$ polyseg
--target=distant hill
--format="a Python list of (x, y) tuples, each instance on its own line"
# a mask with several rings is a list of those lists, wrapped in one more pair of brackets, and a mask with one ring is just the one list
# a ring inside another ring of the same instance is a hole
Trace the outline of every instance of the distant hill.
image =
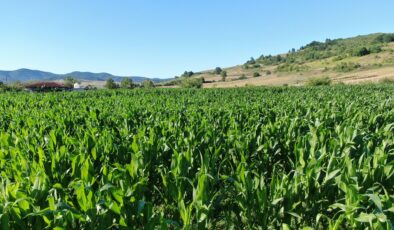
[(181, 79), (186, 77), (202, 77), (205, 81), (203, 88), (220, 87), (234, 87), (268, 85), (303, 85), (312, 78), (319, 77), (327, 77), (331, 79), (333, 83), (346, 83), (344, 84), (367, 82), (375, 82), (390, 79), (394, 80), (394, 34), (388, 33), (375, 33), (373, 34), (365, 35), (342, 39), (327, 39), (324, 41), (314, 41), (297, 49), (293, 49), (289, 46), (289, 52), (283, 54), (271, 55), (262, 55), (259, 57), (251, 58), (244, 63), (236, 66), (216, 69), (226, 71), (227, 75), (224, 82), (220, 73), (215, 69), (208, 70), (195, 73), (191, 76), (185, 73), (182, 77), (162, 84), (170, 87), (172, 83), (180, 82)]
[[(79, 80), (92, 81), (104, 81), (110, 78), (114, 79), (116, 81), (121, 81), (124, 77), (119, 76), (115, 76), (111, 74), (107, 73), (102, 73), (80, 72), (77, 71), (65, 74), (54, 74), (54, 73), (37, 70), (23, 69), (12, 71), (0, 71), (0, 81), (9, 83), (17, 81), (25, 82), (32, 81), (42, 81), (49, 80), (47, 81), (61, 80), (65, 78), (66, 76), (70, 76)], [(129, 78), (131, 78), (134, 82), (139, 83), (145, 80), (151, 80), (157, 83), (168, 80), (169, 79), (151, 78), (137, 76), (133, 76)]]

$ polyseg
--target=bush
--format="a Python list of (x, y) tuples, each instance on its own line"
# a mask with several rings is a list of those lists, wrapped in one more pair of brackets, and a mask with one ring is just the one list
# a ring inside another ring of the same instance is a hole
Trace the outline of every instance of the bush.
[(280, 65), (277, 67), (277, 71), (280, 72), (298, 72), (308, 70), (308, 66), (296, 64), (290, 64), (287, 63)]
[(381, 43), (385, 43), (394, 42), (394, 34), (381, 34), (383, 35), (379, 35), (375, 40), (375, 42)]
[(259, 72), (254, 72), (253, 75), (253, 77), (257, 77), (261, 76)]
[(253, 68), (260, 68), (262, 66), (259, 64), (255, 64), (254, 63)]
[(361, 67), (361, 65), (357, 63), (348, 62), (350, 63), (342, 62), (344, 63), (340, 63), (335, 66), (335, 70), (338, 72), (348, 72), (352, 71)]
[(64, 78), (64, 86), (71, 88), (73, 88), (75, 83), (79, 82), (74, 78), (70, 76), (68, 76)]
[(222, 81), (225, 81), (227, 77), (227, 72), (226, 71), (222, 71), (221, 73)]
[(112, 78), (108, 78), (110, 79), (107, 79), (105, 84), (105, 88), (110, 89), (114, 89), (118, 88), (118, 86)]
[(155, 86), (153, 82), (154, 81), (148, 80), (146, 80), (142, 82), (141, 85), (143, 88), (154, 88)]
[(372, 52), (365, 47), (362, 47), (357, 49), (353, 52), (354, 57), (355, 56), (363, 56), (367, 55), (371, 53)]
[(381, 46), (373, 46), (369, 49), (370, 53), (378, 53), (382, 52), (382, 50)]
[(238, 80), (242, 80), (247, 79), (246, 75), (244, 74), (242, 74), (238, 79)]
[(306, 85), (311, 86), (317, 86), (330, 85), (332, 82), (330, 78), (326, 76), (322, 77), (319, 77), (311, 78), (307, 81)]
[(122, 88), (131, 89), (135, 87), (135, 85), (132, 80), (131, 78), (125, 78), (121, 81), (120, 86)]
[(202, 88), (204, 81), (204, 79), (202, 78), (186, 78), (181, 81), (181, 87), (186, 88)]
[(266, 75), (271, 75), (273, 73), (269, 70), (267, 70), (266, 73)]

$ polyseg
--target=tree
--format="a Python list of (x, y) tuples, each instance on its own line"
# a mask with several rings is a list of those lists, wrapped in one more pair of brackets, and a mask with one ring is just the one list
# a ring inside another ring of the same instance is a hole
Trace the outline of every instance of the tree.
[(248, 62), (248, 64), (252, 65), (256, 64), (256, 62), (254, 58), (252, 56)]
[(222, 70), (223, 71), (220, 67), (216, 67), (215, 70), (215, 74), (217, 75), (221, 74)]
[(76, 79), (70, 76), (66, 76), (64, 79), (64, 84), (65, 86), (70, 88), (74, 87), (74, 84), (78, 82)]
[(106, 81), (105, 86), (105, 88), (110, 89), (114, 89), (118, 88), (118, 86), (112, 78), (108, 78)]
[(181, 81), (181, 86), (184, 88), (202, 88), (204, 80), (204, 78), (186, 78)]
[(190, 77), (194, 75), (194, 72), (192, 71), (185, 71), (182, 75), (181, 77)]
[(122, 88), (131, 89), (135, 87), (135, 86), (131, 78), (123, 78), (120, 84), (121, 89)]
[(141, 84), (143, 88), (154, 88), (155, 87), (153, 81), (149, 80), (146, 80), (141, 83)]
[(371, 53), (370, 50), (369, 51), (366, 47), (362, 47), (357, 49), (354, 51), (354, 56), (363, 56), (367, 55)]
[(222, 81), (225, 81), (227, 77), (227, 72), (226, 71), (222, 71), (221, 73)]

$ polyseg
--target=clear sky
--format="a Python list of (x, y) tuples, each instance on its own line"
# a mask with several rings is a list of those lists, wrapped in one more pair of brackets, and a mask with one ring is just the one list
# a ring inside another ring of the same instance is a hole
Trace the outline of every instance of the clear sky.
[(199, 71), (213, 68), (217, 66), (224, 67), (243, 63), (252, 56), (256, 57), (262, 54), (276, 54), (286, 52), (292, 48), (297, 48), (314, 40), (322, 40), (329, 38), (347, 37), (378, 32), (394, 32), (394, 0), (219, 0), (0, 0), (0, 70), (13, 70), (21, 68), (39, 69), (56, 73), (66, 73), (76, 70), (81, 71), (106, 72), (123, 76), (172, 77), (186, 70)]

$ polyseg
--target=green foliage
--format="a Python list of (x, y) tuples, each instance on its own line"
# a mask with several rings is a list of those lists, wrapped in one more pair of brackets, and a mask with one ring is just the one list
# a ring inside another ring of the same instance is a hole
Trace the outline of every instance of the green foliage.
[(354, 52), (353, 55), (356, 56), (363, 56), (367, 55), (371, 53), (370, 50), (369, 50), (365, 47), (359, 47), (361, 48), (357, 48)]
[(184, 78), (181, 82), (181, 87), (186, 88), (202, 88), (204, 82), (204, 78)]
[(376, 36), (375, 42), (378, 43), (385, 43), (394, 42), (394, 34), (383, 34), (379, 35), (377, 38)]
[(226, 71), (222, 71), (221, 73), (222, 81), (226, 81), (227, 76), (227, 72)]
[(371, 46), (369, 50), (371, 54), (372, 53), (379, 53), (383, 51), (381, 46), (379, 45), (373, 45), (375, 46)]
[(344, 63), (340, 63), (336, 65), (334, 69), (338, 72), (350, 72), (357, 69), (361, 68), (361, 65), (357, 63), (347, 62), (342, 62)]
[(319, 77), (311, 78), (307, 81), (306, 85), (311, 86), (322, 86), (329, 85), (333, 82), (332, 81), (328, 76), (322, 76), (324, 77)]
[(279, 72), (299, 72), (304, 71), (309, 69), (309, 67), (305, 65), (291, 64), (286, 63), (278, 66), (276, 70)]
[(66, 76), (64, 79), (64, 86), (71, 88), (73, 88), (75, 83), (79, 82), (75, 78), (71, 76)]
[(394, 40), (391, 40), (394, 34), (370, 34), (372, 35), (361, 36), (345, 39), (334, 39), (336, 40), (327, 39), (324, 42), (314, 41), (302, 47), (298, 50), (293, 50), (285, 55), (268, 55), (266, 56), (262, 55), (254, 62), (261, 64), (267, 65), (294, 64), (302, 64), (306, 62), (321, 60), (333, 57), (342, 59), (348, 56), (363, 56), (372, 53), (377, 53), (382, 52), (382, 47), (386, 42), (390, 42)]
[(154, 88), (155, 86), (153, 82), (154, 81), (148, 80), (144, 80), (141, 84), (142, 87), (145, 88)]
[(190, 77), (194, 75), (194, 72), (190, 71), (186, 71), (180, 76), (183, 77)]
[(106, 81), (105, 86), (105, 88), (110, 89), (115, 89), (119, 87), (118, 85), (112, 78), (108, 78)]
[(256, 60), (252, 57), (251, 56), (250, 60), (249, 60), (244, 64), (248, 65), (252, 65), (256, 64)]
[(120, 84), (121, 89), (122, 88), (129, 89), (135, 88), (135, 84), (133, 82), (131, 78), (123, 78)]
[(220, 67), (216, 67), (215, 70), (215, 74), (217, 75), (221, 74), (222, 70), (223, 71)]
[(247, 79), (247, 78), (245, 74), (243, 74), (237, 79), (239, 80), (243, 80)]
[(253, 75), (253, 77), (260, 77), (261, 76), (259, 72), (254, 72)]
[(393, 84), (320, 87), (258, 87), (231, 89), (170, 89), (67, 92), (39, 94), (6, 92), (0, 95), (0, 229), (389, 229), (393, 227), (394, 181), (394, 117)]
[(0, 92), (15, 91), (13, 92), (22, 91), (24, 88), (24, 84), (21, 83), (23, 82), (17, 81), (15, 82), (14, 82), (8, 85), (3, 83), (4, 82), (0, 82)]

